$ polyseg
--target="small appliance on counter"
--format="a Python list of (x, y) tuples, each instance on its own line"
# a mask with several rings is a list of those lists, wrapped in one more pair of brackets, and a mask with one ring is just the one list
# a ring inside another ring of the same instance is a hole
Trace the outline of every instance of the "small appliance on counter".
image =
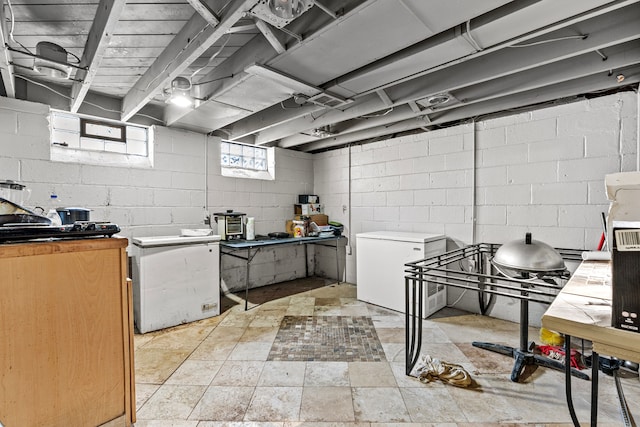
[(61, 219), (63, 225), (66, 224), (72, 224), (78, 221), (90, 221), (90, 209), (83, 208), (79, 207), (62, 207), (56, 209), (57, 212)]
[(217, 233), (220, 237), (221, 240), (237, 240), (245, 238), (245, 222), (244, 218), (246, 214), (238, 212), (234, 212), (233, 210), (226, 210), (226, 212), (222, 212), (214, 213), (214, 217), (217, 224)]
[(11, 180), (0, 181), (0, 198), (10, 201), (22, 207), (26, 201), (27, 202), (29, 198), (31, 190), (26, 188), (26, 186), (15, 181)]
[(612, 271), (611, 283), (612, 287), (612, 327), (639, 333), (640, 331), (640, 221), (612, 221), (613, 232), (612, 255), (611, 259)]
[(76, 221), (61, 225), (52, 224), (51, 219), (37, 214), (10, 201), (0, 198), (0, 243), (11, 242), (21, 242), (39, 239), (74, 239), (105, 236), (109, 237), (120, 232), (120, 228), (115, 224), (106, 222)]
[(621, 172), (605, 176), (605, 187), (610, 204), (607, 219), (607, 242), (611, 254), (612, 322), (611, 326), (615, 328), (640, 333), (640, 172)]

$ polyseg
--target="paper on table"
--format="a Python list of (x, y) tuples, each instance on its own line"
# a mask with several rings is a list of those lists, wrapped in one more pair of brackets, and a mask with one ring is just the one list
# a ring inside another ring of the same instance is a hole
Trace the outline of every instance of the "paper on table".
[(582, 259), (585, 260), (604, 261), (608, 261), (611, 259), (611, 255), (609, 251), (588, 251), (586, 252), (582, 252)]

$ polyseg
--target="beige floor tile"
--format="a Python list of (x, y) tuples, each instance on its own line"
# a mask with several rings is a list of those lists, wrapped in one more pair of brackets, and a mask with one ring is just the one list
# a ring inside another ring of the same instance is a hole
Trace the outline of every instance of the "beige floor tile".
[(135, 387), (136, 401), (136, 408), (140, 408), (158, 389), (161, 386), (157, 384), (151, 384), (137, 383)]
[(289, 305), (285, 313), (286, 316), (312, 316), (315, 311), (314, 305)]
[(205, 386), (175, 385), (162, 385), (137, 412), (137, 418), (142, 420), (146, 419), (157, 420), (169, 419), (186, 420), (206, 390)]
[(341, 283), (340, 285), (334, 284), (320, 288), (311, 290), (310, 292), (310, 296), (319, 296), (323, 298), (327, 298), (356, 297), (356, 288), (353, 284)]
[(177, 349), (164, 349), (142, 347), (134, 351), (135, 361), (135, 380), (139, 383), (162, 384), (180, 366), (190, 353), (190, 351)]
[(176, 326), (171, 328), (167, 328), (159, 331), (155, 331), (144, 334), (144, 338), (151, 338), (143, 346), (147, 348), (180, 349), (192, 350), (209, 335), (219, 322), (214, 318)]
[(299, 419), (299, 415), (303, 387), (256, 387), (250, 404), (244, 418), (245, 421), (291, 421)]
[(196, 360), (226, 360), (235, 347), (237, 343), (236, 341), (222, 341), (216, 338), (208, 337), (199, 345), (189, 357), (189, 359)]
[[(372, 321), (376, 328), (405, 328), (405, 320), (403, 315), (395, 314), (393, 315), (371, 315)], [(368, 310), (371, 311), (372, 306), (368, 306)]]
[(258, 380), (260, 376), (265, 362), (257, 361), (226, 361), (215, 376), (211, 384), (217, 386), (253, 387), (257, 385)]
[(411, 422), (409, 413), (398, 388), (388, 387), (363, 387), (361, 388), (353, 388), (352, 392), (355, 416), (357, 421), (382, 422)]
[(389, 362), (400, 362), (405, 363), (405, 345), (400, 343), (381, 343), (384, 351), (386, 360)]
[(320, 386), (350, 386), (349, 377), (349, 364), (346, 362), (307, 362), (306, 365), (305, 379), (304, 383), (305, 387), (311, 386), (315, 387)]
[[(294, 422), (284, 422), (284, 427), (371, 427), (371, 423), (367, 422), (327, 422), (305, 421), (298, 421)], [(387, 424), (383, 425), (386, 427)], [(401, 425), (397, 427), (402, 427)]]
[(283, 317), (284, 317), (286, 311), (286, 307), (276, 313), (270, 314), (262, 314), (256, 315), (253, 319), (249, 324), (249, 327), (271, 327), (275, 328), (279, 327)]
[(228, 360), (241, 360), (266, 361), (270, 351), (272, 344), (271, 342), (239, 342), (229, 355)]
[(349, 362), (349, 371), (350, 385), (353, 387), (398, 387), (395, 378), (388, 362)]
[(391, 362), (389, 364), (395, 378), (397, 385), (402, 388), (406, 387), (410, 388), (415, 387), (425, 387), (417, 378), (406, 375), (405, 372), (406, 371), (404, 362)]
[(311, 296), (295, 295), (296, 296), (291, 296), (289, 300), (289, 305), (290, 307), (297, 306), (314, 306), (316, 298)]
[(330, 307), (328, 306), (338, 307), (342, 305), (341, 303), (341, 299), (338, 297), (328, 298), (320, 297), (316, 297), (315, 300), (315, 305), (321, 307)]
[(191, 360), (189, 359), (184, 361), (180, 367), (166, 380), (165, 384), (198, 385), (208, 386), (223, 364), (223, 361)]
[[(444, 362), (459, 364), (466, 364), (470, 363), (469, 359), (465, 355), (458, 347), (456, 344), (450, 343), (439, 343), (423, 342), (421, 353), (426, 355), (430, 355), (432, 358), (436, 358)], [(498, 355), (500, 357), (505, 357), (509, 360), (509, 357)]]
[(279, 386), (298, 387), (303, 387), (305, 378), (306, 362), (267, 361), (264, 365), (262, 372), (258, 381), (258, 386), (270, 386), (275, 387)]
[[(479, 315), (459, 313), (444, 310), (424, 321), (422, 352), (452, 363), (461, 363), (478, 385), (473, 389), (461, 389), (438, 382), (424, 384), (404, 374), (404, 314), (357, 301), (355, 285), (347, 284), (323, 286), (329, 282), (310, 278), (259, 291), (256, 308), (244, 312), (244, 299), (225, 297), (226, 305), (221, 316), (142, 335), (135, 335), (137, 427), (481, 427), (502, 427), (526, 425), (530, 427), (572, 427), (564, 397), (564, 374), (541, 366), (519, 384), (508, 380), (514, 362), (512, 358), (471, 346), (473, 340), (518, 346), (519, 324)], [(388, 361), (371, 370), (367, 365), (373, 362), (265, 362), (266, 356), (280, 326), (273, 321), (285, 315), (352, 315), (348, 310), (363, 310), (371, 317)], [(600, 374), (599, 427), (622, 426), (613, 378)], [(581, 421), (587, 425), (591, 382), (573, 378), (572, 383), (576, 410)], [(622, 378), (628, 403), (634, 415), (640, 413), (640, 379)], [(530, 328), (530, 340), (537, 340), (538, 328)], [(263, 356), (263, 360), (231, 360), (227, 359)], [(349, 418), (349, 404), (354, 418)]]
[(303, 392), (300, 413), (300, 419), (305, 421), (353, 422), (355, 419), (350, 387), (305, 387)]
[(405, 340), (405, 328), (376, 328), (376, 332), (379, 339), (381, 343), (400, 343), (404, 344)]
[(232, 313), (227, 316), (218, 326), (218, 328), (223, 327), (227, 327), (246, 328), (251, 322), (255, 316), (253, 312), (242, 312), (240, 313)]
[(200, 421), (197, 425), (197, 427), (284, 427), (284, 422), (254, 422), (256, 421), (245, 422), (241, 421), (237, 422), (231, 422), (209, 421)]
[(235, 387), (211, 386), (207, 388), (202, 397), (190, 414), (189, 419), (196, 420), (229, 421), (242, 421), (250, 402), (254, 391), (254, 387)]
[[(527, 421), (522, 418), (520, 408), (512, 405), (504, 396), (503, 390), (496, 388), (492, 388), (488, 382), (482, 377), (476, 377), (475, 379), (481, 387), (473, 389), (450, 387), (448, 390), (453, 399), (452, 400), (460, 409), (468, 421), (476, 423), (491, 422), (522, 422)], [(557, 398), (562, 399), (560, 394)]]
[(368, 311), (367, 307), (363, 306), (320, 306), (316, 305), (314, 312), (314, 315), (319, 316), (368, 316)]
[(279, 329), (279, 324), (278, 326), (256, 327), (251, 326), (247, 328), (239, 340), (241, 342), (266, 342), (273, 343)]
[(226, 326), (221, 324), (212, 331), (206, 339), (212, 340), (229, 341), (238, 341), (244, 333), (246, 329), (247, 325), (243, 326)]
[(135, 427), (199, 427), (198, 421), (178, 420), (139, 420), (135, 423)]
[(466, 418), (449, 393), (447, 387), (452, 387), (438, 383), (432, 383), (424, 385), (418, 382), (420, 386), (400, 389), (402, 396), (413, 422), (466, 422)]

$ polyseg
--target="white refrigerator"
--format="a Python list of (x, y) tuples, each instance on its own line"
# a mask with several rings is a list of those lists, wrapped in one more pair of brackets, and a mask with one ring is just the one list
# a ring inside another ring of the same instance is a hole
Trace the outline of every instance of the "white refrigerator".
[(219, 241), (221, 236), (210, 235), (193, 237), (171, 236), (141, 237), (132, 239), (132, 270), (134, 313), (134, 322), (138, 331), (144, 333), (220, 315)]
[[(444, 253), (446, 249), (446, 240), (444, 235), (408, 232), (388, 231), (360, 233), (356, 235), (356, 280), (357, 299), (400, 312), (405, 312), (405, 263), (427, 258)], [(446, 286), (432, 286), (424, 292), (423, 311), (425, 318), (446, 306)]]

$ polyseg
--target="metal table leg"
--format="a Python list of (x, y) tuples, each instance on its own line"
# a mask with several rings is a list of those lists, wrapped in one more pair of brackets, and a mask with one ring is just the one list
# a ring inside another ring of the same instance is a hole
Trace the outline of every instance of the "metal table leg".
[(250, 268), (250, 264), (255, 255), (259, 252), (260, 248), (256, 248), (255, 252), (251, 255), (251, 248), (248, 248), (247, 251), (246, 266), (245, 289), (245, 311), (249, 310), (248, 309), (248, 296), (249, 284)]
[[(599, 368), (599, 360), (600, 358), (597, 352), (592, 352), (592, 372), (591, 395), (591, 427), (597, 427), (598, 397), (598, 390)], [(565, 363), (570, 362), (570, 353), (565, 352)]]
[(336, 240), (336, 260), (337, 284), (340, 284), (341, 280), (340, 281), (341, 278), (339, 266), (339, 252), (338, 248), (339, 236)]

